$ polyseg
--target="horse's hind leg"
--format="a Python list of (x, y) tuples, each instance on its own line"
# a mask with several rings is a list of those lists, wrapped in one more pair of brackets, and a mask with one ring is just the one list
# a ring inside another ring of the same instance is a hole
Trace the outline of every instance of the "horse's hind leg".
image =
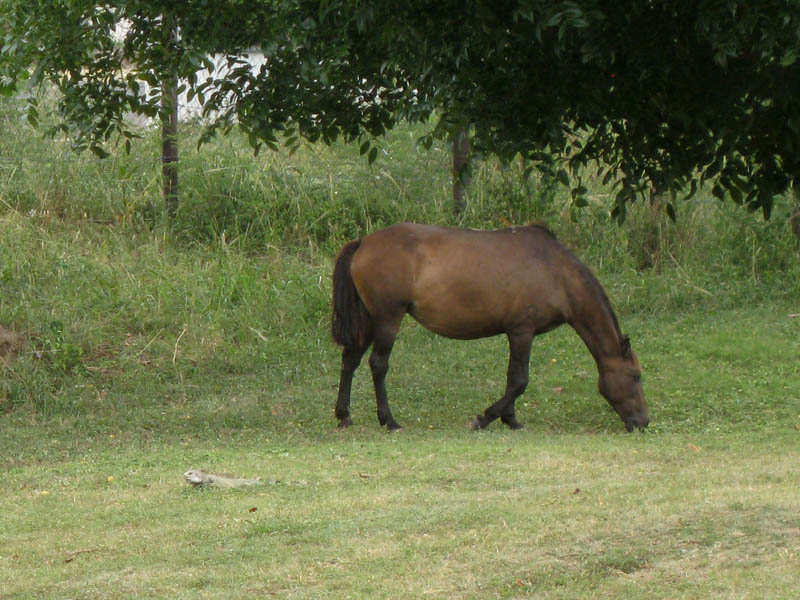
[(510, 355), (507, 376), (507, 383), (505, 392), (502, 398), (487, 408), (482, 415), (477, 415), (472, 422), (473, 429), (483, 429), (498, 417), (508, 426), (512, 429), (520, 429), (524, 426), (515, 417), (515, 401), (526, 389), (529, 378), (529, 363), (533, 334), (528, 332), (516, 334), (509, 334)]
[(389, 365), (389, 359), (403, 315), (402, 312), (398, 318), (392, 320), (377, 329), (369, 362), (372, 373), (376, 397), (378, 419), (381, 426), (386, 426), (389, 431), (401, 429), (400, 425), (396, 422), (391, 413), (388, 402), (385, 384), (385, 380)]
[(344, 348), (342, 352), (342, 363), (337, 401), (335, 409), (335, 415), (339, 421), (338, 428), (345, 428), (350, 426), (352, 422), (350, 415), (350, 402), (352, 381), (354, 373), (360, 363), (363, 356), (370, 344), (371, 339), (362, 345)]

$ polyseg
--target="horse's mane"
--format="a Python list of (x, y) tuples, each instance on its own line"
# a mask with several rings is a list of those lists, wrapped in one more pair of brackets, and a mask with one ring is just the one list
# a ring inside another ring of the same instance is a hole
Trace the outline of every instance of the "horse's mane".
[(581, 276), (589, 287), (595, 294), (610, 316), (615, 330), (621, 339), (624, 337), (622, 333), (615, 313), (612, 307), (605, 291), (597, 279), (588, 267), (578, 260)]
[(533, 221), (528, 223), (528, 227), (533, 229), (537, 229), (541, 231), (550, 237), (554, 240), (558, 241), (558, 239), (554, 232), (543, 222), (537, 221)]

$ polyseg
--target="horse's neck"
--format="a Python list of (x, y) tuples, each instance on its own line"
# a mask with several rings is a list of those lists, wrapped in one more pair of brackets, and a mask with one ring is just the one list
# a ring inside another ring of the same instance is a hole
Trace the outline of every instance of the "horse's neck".
[(591, 298), (584, 302), (584, 306), (579, 307), (570, 323), (583, 341), (599, 366), (601, 367), (607, 358), (620, 355), (621, 347), (620, 333), (610, 309), (604, 302)]

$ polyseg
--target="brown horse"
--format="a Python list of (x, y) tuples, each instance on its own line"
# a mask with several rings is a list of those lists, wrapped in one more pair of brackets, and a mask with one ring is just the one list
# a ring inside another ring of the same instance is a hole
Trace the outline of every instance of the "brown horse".
[(523, 427), (515, 417), (515, 400), (527, 387), (532, 338), (567, 323), (578, 333), (595, 359), (599, 373), (599, 390), (630, 430), (649, 425), (648, 410), (640, 380), (641, 367), (620, 327), (603, 289), (587, 267), (557, 241), (551, 232), (540, 226), (515, 227), (494, 231), (465, 230), (417, 224), (397, 224), (345, 244), (334, 267), (332, 332), (334, 341), (343, 347), (341, 376), (335, 413), (341, 427), (350, 426), (350, 394), (353, 375), (369, 345), (374, 345), (369, 361), (375, 389), (379, 423), (391, 430), (400, 429), (389, 409), (385, 386), (389, 357), (403, 317), (407, 313), (432, 332), (449, 338), (474, 339), (505, 333), (509, 339), (510, 353), (505, 394), (472, 421), (474, 429), (484, 428), (498, 417), (513, 430)]

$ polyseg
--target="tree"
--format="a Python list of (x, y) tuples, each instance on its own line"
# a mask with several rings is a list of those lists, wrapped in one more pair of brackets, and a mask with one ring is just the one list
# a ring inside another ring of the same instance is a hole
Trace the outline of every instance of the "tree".
[[(745, 0), (495, 0), (423, 1), (293, 0), (109, 0), (101, 4), (84, 0), (0, 0), (7, 24), (3, 52), (22, 47), (35, 81), (54, 81), (61, 93), (60, 111), (77, 148), (88, 147), (101, 154), (111, 135), (131, 136), (122, 117), (128, 112), (158, 115), (158, 84), (166, 76), (177, 77), (202, 103), (210, 120), (207, 136), (236, 125), (247, 132), (255, 149), (297, 144), (300, 139), (357, 141), (371, 160), (377, 155), (373, 142), (402, 118), (417, 121), (438, 117), (433, 134), (449, 135), (471, 126), (473, 153), (494, 153), (505, 160), (520, 154), (567, 183), (572, 174), (574, 203), (582, 204), (581, 174), (587, 165), (598, 163), (606, 180), (618, 186), (611, 210), (618, 219), (624, 219), (627, 204), (642, 196), (670, 194), (669, 213), (682, 190), (693, 194), (699, 182), (710, 182), (713, 193), (769, 215), (774, 195), (782, 193), (800, 173), (800, 4), (787, 0), (764, 3)], [(157, 34), (165, 14), (175, 21), (181, 36), (166, 43)], [(225, 55), (225, 68), (210, 77), (200, 76), (211, 53)], [(251, 48), (261, 48), (268, 62), (256, 71), (242, 57)], [(129, 25), (121, 43), (112, 34), (121, 21)], [(134, 68), (121, 68), (126, 59)]]
[[(161, 101), (159, 115), (161, 123), (162, 143), (162, 188), (167, 216), (171, 222), (177, 213), (179, 197), (178, 192), (178, 124), (179, 118), (178, 95), (178, 79), (173, 73), (167, 73), (161, 80)], [(161, 34), (167, 46), (175, 46), (179, 36), (176, 24), (170, 15), (162, 15), (161, 21)]]

